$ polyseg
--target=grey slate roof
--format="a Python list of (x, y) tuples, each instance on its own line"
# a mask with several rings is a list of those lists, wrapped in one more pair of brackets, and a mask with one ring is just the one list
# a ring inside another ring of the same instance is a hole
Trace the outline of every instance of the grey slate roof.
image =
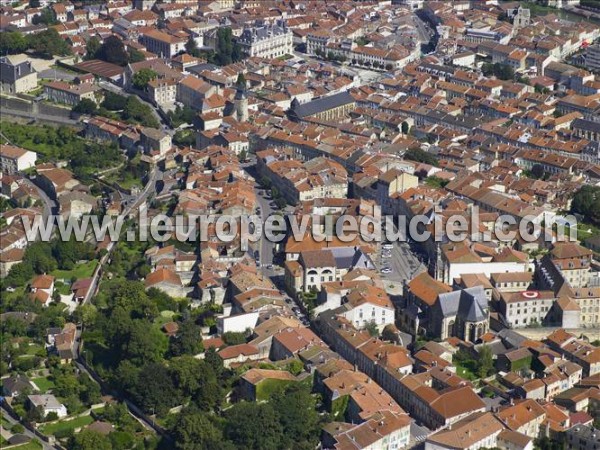
[(292, 115), (298, 118), (302, 118), (310, 116), (348, 104), (354, 103), (354, 98), (346, 91), (340, 93), (324, 97), (302, 104), (294, 104), (292, 110)]
[(474, 322), (485, 320), (487, 317), (487, 312), (488, 304), (485, 292), (482, 286), (476, 286), (471, 288), (444, 293), (439, 295), (439, 304), (444, 317), (448, 317), (457, 316), (461, 318), (465, 321)]
[(348, 247), (335, 247), (329, 249), (335, 260), (336, 266), (339, 269), (363, 268), (364, 269), (373, 269), (374, 266), (369, 257), (358, 248)]
[(10, 57), (0, 57), (0, 78), (1, 82), (6, 83), (13, 83), (18, 80), (30, 74), (36, 72), (32, 65), (30, 61), (25, 61), (18, 63), (13, 63)]
[(275, 36), (279, 36), (288, 33), (288, 29), (284, 27), (277, 25), (268, 25), (260, 27), (246, 27), (238, 39), (238, 42), (242, 44), (248, 44), (262, 41), (270, 38)]
[(575, 129), (580, 129), (593, 132), (600, 133), (600, 122), (596, 122), (588, 120), (580, 119), (575, 119), (577, 120), (573, 121), (572, 127)]

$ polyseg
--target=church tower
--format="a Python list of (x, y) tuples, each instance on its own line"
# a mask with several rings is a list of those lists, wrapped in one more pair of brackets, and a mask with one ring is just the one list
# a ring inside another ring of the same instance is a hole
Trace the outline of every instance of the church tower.
[(237, 82), (237, 87), (235, 96), (234, 101), (235, 112), (236, 118), (238, 122), (244, 122), (248, 121), (248, 99), (246, 89), (246, 82), (243, 74), (239, 74)]
[(513, 23), (513, 32), (515, 32), (522, 28), (527, 27), (530, 23), (530, 10), (521, 6), (518, 7)]

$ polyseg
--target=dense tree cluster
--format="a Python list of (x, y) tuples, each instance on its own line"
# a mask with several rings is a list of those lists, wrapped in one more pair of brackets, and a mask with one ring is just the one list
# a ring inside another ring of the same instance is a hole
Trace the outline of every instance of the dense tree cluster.
[(242, 60), (241, 46), (234, 40), (231, 28), (227, 27), (220, 27), (217, 32), (215, 51), (207, 55), (208, 61), (221, 66), (224, 66)]
[(511, 80), (515, 78), (515, 73), (511, 66), (506, 64), (498, 63), (490, 64), (492, 63), (484, 63), (482, 67), (482, 73), (487, 77), (491, 76), (495, 76), (499, 79), (504, 80)]
[(318, 442), (320, 421), (316, 408), (316, 402), (308, 387), (294, 384), (274, 395), (269, 403), (238, 403), (224, 411), (222, 421), (196, 408), (187, 408), (182, 411), (172, 431), (176, 447), (183, 450), (192, 449), (238, 449), (236, 448), (273, 450), (290, 448), (299, 449), (313, 449)]
[(12, 267), (8, 275), (3, 282), (3, 286), (25, 286), (34, 275), (39, 274), (49, 273), (57, 269), (71, 270), (79, 260), (89, 260), (94, 258), (94, 246), (87, 242), (79, 242), (74, 239), (67, 241), (57, 239), (52, 242), (33, 242), (26, 249), (24, 254), (23, 261)]
[(134, 74), (133, 79), (133, 86), (140, 90), (145, 90), (147, 87), (149, 82), (157, 78), (158, 74), (154, 70), (147, 68), (142, 68)]
[(166, 113), (172, 127), (176, 128), (184, 124), (192, 124), (197, 113), (197, 112), (188, 106), (180, 107), (178, 104), (175, 109)]
[(71, 50), (68, 44), (58, 33), (55, 29), (50, 28), (41, 32), (25, 36), (21, 33), (17, 31), (0, 33), (0, 54), (4, 55), (17, 54), (30, 50), (34, 55), (44, 58), (50, 59), (53, 55), (64, 56), (70, 54)]
[(414, 148), (416, 149), (411, 149), (407, 150), (404, 156), (406, 159), (427, 164), (438, 167), (439, 163), (435, 156), (419, 148)]
[[(85, 114), (99, 115), (117, 120), (121, 120), (149, 127), (158, 128), (160, 124), (153, 114), (150, 106), (139, 100), (136, 95), (127, 96), (116, 94), (111, 92), (107, 92), (103, 101), (98, 108), (92, 101), (83, 100), (73, 108), (74, 112)], [(155, 78), (155, 72), (149, 69), (143, 69), (135, 75), (141, 74), (137, 79), (137, 87), (141, 89), (145, 88), (149, 80)]]
[(16, 145), (38, 152), (45, 159), (52, 159), (65, 160), (69, 162), (69, 167), (80, 181), (87, 184), (91, 183), (91, 176), (101, 170), (113, 167), (122, 161), (121, 153), (115, 144), (100, 144), (88, 141), (78, 136), (75, 129), (64, 126), (59, 127), (23, 125), (4, 122), (2, 126), (2, 133)]
[(89, 39), (86, 43), (86, 51), (85, 60), (100, 59), (107, 62), (123, 66), (129, 63), (133, 63), (145, 60), (144, 54), (138, 50), (131, 48), (126, 49), (122, 41), (117, 36), (109, 36), (103, 43), (95, 36)]
[(589, 185), (583, 185), (574, 196), (571, 205), (571, 211), (582, 215), (587, 220), (597, 225), (600, 225), (600, 187)]

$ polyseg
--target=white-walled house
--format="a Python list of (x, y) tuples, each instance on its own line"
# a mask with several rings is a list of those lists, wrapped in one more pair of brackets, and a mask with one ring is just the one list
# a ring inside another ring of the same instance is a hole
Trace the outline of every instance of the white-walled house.
[(393, 304), (384, 290), (371, 286), (366, 286), (363, 288), (354, 290), (346, 296), (346, 301), (336, 312), (345, 318), (350, 322), (358, 329), (365, 328), (369, 323), (374, 322), (381, 331), (387, 324), (393, 324), (395, 320)]
[(227, 332), (243, 332), (248, 329), (253, 330), (256, 326), (259, 316), (259, 312), (249, 312), (251, 313), (246, 313), (228, 316), (221, 316), (217, 317), (217, 331), (219, 335)]
[(11, 174), (34, 167), (37, 159), (37, 154), (34, 152), (26, 150), (22, 148), (10, 145), (0, 145), (0, 168), (1, 172)]
[(68, 415), (66, 407), (58, 401), (54, 395), (50, 394), (46, 394), (44, 395), (29, 395), (28, 398), (30, 405), (35, 408), (41, 407), (42, 413), (44, 417), (53, 412), (57, 414), (58, 418), (66, 417)]

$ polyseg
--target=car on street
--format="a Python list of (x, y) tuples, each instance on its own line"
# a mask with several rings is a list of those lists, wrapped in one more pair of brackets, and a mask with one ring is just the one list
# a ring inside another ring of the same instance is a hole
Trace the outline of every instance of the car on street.
[(382, 253), (382, 258), (391, 258), (392, 254), (391, 256), (391, 253)]
[(273, 265), (271, 264), (269, 264), (265, 267), (270, 270), (273, 269)]
[(389, 243), (386, 243), (382, 245), (382, 249), (387, 250), (392, 250), (393, 248), (393, 244)]
[(385, 267), (381, 269), (381, 273), (385, 274), (389, 274), (392, 273), (392, 269), (388, 267)]

